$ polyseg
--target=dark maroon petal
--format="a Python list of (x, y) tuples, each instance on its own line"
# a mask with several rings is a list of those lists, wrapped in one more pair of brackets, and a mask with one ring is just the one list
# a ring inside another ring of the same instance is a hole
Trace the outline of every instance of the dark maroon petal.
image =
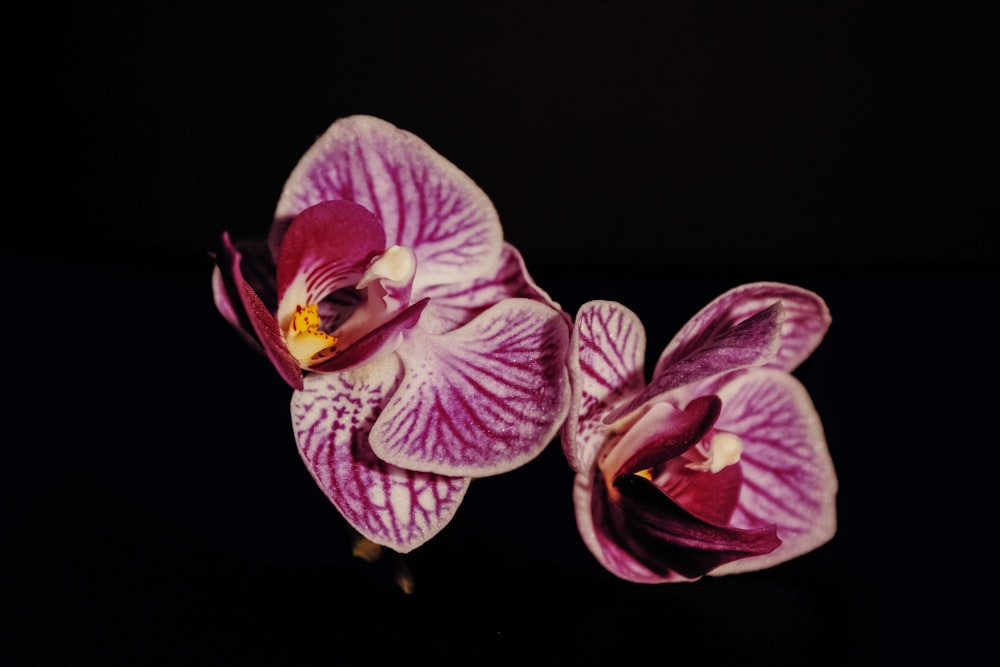
[(332, 372), (345, 370), (367, 361), (378, 353), (396, 336), (416, 325), (422, 312), (429, 300), (424, 299), (403, 310), (391, 319), (365, 335), (328, 360), (310, 367), (311, 370), (319, 372)]
[(302, 389), (302, 371), (298, 361), (290, 354), (274, 315), (244, 278), (241, 269), (241, 254), (231, 242), (228, 233), (223, 233), (220, 250), (217, 259), (223, 290), (228, 297), (228, 303), (239, 327), (243, 331), (252, 334), (283, 379), (293, 388)]
[(271, 313), (277, 313), (276, 264), (266, 246), (265, 242), (258, 240), (234, 241), (233, 245), (237, 248), (241, 256), (240, 267), (244, 278)]
[[(742, 465), (738, 462), (715, 472), (710, 472), (686, 468), (688, 462), (683, 459), (676, 459), (668, 464), (669, 472), (667, 478), (660, 488), (679, 505), (693, 515), (704, 521), (717, 525), (731, 525), (731, 520), (737, 507), (743, 483)], [(660, 477), (655, 478), (659, 484)]]
[(608, 521), (603, 522), (605, 529), (612, 531), (614, 539), (630, 552), (636, 559), (653, 572), (666, 576), (673, 571), (693, 580), (724, 564), (744, 558), (769, 553), (782, 544), (774, 526), (751, 530), (736, 529), (704, 521), (685, 511), (647, 479), (636, 475), (624, 475), (617, 478), (614, 485), (619, 497), (616, 502), (608, 500), (606, 494), (594, 494), (605, 499), (596, 502), (607, 502)]
[(763, 364), (774, 358), (779, 347), (783, 314), (781, 302), (777, 300), (765, 309), (739, 322), (731, 323), (725, 328), (713, 327), (711, 336), (698, 339), (696, 346), (684, 347), (685, 355), (674, 357), (671, 364), (659, 366), (650, 384), (637, 396), (627, 403), (610, 412), (604, 419), (604, 423), (608, 424), (622, 417), (652, 398), (673, 389), (716, 375), (742, 368)]
[[(673, 411), (664, 419), (651, 424), (644, 424), (641, 419), (625, 437), (639, 436), (641, 440), (633, 453), (614, 474), (615, 476), (633, 474), (659, 465), (683, 453), (700, 440), (711, 429), (721, 410), (722, 402), (716, 395), (698, 397), (690, 402), (684, 410)], [(648, 429), (648, 433), (641, 434), (633, 433), (637, 428)], [(624, 437), (620, 445), (627, 446)]]

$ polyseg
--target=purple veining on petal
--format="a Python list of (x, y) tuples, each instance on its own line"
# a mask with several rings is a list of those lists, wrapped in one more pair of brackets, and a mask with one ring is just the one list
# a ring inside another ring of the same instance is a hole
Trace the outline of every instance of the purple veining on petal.
[(379, 460), (368, 445), (368, 434), (384, 402), (403, 374), (398, 359), (391, 356), (353, 372), (307, 376), (303, 390), (294, 392), (291, 405), (294, 433), (304, 462), (319, 486), (348, 522), (361, 534), (372, 541), (403, 553), (409, 552), (433, 537), (450, 521), (466, 493), (470, 480), (462, 477), (450, 477), (402, 469)]
[(604, 417), (605, 424), (616, 421), (652, 398), (675, 388), (737, 369), (763, 364), (773, 359), (779, 348), (781, 327), (784, 315), (780, 300), (742, 320), (728, 320), (722, 325), (713, 325), (705, 328), (711, 335), (700, 336), (687, 345), (682, 345), (679, 349), (683, 354), (672, 355), (668, 364), (659, 364), (650, 384), (628, 402), (619, 406)]
[(450, 475), (482, 477), (507, 472), (535, 458), (554, 436), (566, 415), (569, 388), (565, 360), (569, 334), (559, 313), (546, 305), (528, 299), (507, 299), (490, 309), (465, 326), (446, 335), (432, 336), (415, 330), (397, 350), (406, 370), (405, 378), (371, 432), (372, 448), (381, 459), (407, 468)]
[(782, 548), (765, 557), (731, 567), (731, 571), (745, 571), (770, 566), (807, 552), (828, 541), (836, 531), (835, 500), (838, 483), (820, 419), (804, 387), (791, 375), (772, 369), (757, 369), (736, 378), (720, 391), (725, 407), (717, 426), (740, 436), (744, 446), (741, 461), (745, 482), (731, 523), (737, 527), (751, 528), (776, 524), (783, 543)]
[(831, 320), (829, 311), (824, 301), (815, 293), (794, 285), (772, 282), (758, 282), (738, 286), (719, 296), (698, 312), (674, 337), (662, 353), (654, 370), (654, 377), (665, 368), (690, 355), (690, 350), (701, 346), (703, 342), (716, 336), (718, 332), (779, 302), (784, 313), (781, 329), (781, 341), (775, 359), (767, 365), (791, 372), (818, 346), (828, 330)]
[(608, 433), (601, 419), (611, 407), (639, 393), (644, 386), (643, 367), (645, 351), (645, 331), (638, 317), (631, 310), (616, 302), (596, 300), (583, 304), (578, 310), (568, 359), (572, 388), (570, 411), (562, 431), (562, 444), (565, 456), (574, 470), (580, 471), (588, 468)]
[(415, 291), (434, 284), (468, 280), (494, 273), (498, 267), (502, 233), (498, 217), (491, 201), (471, 179), (417, 136), (379, 119), (368, 116), (351, 116), (334, 122), (303, 156), (287, 181), (277, 207), (271, 237), (272, 245), (277, 246), (290, 218), (305, 208), (321, 201), (340, 200), (354, 201), (374, 212), (384, 225), (388, 243), (409, 247), (416, 253), (420, 269), (415, 280)]
[[(506, 298), (518, 297), (529, 298), (548, 304), (561, 311), (560, 306), (545, 292), (538, 287), (528, 273), (518, 250), (506, 242), (503, 247), (501, 269), (496, 275), (463, 282), (429, 286), (420, 291), (420, 296), (430, 297), (432, 301), (421, 321), (421, 327), (431, 333), (445, 333), (453, 330), (468, 322), (494, 304)], [(571, 317), (563, 312), (567, 325), (571, 327)]]

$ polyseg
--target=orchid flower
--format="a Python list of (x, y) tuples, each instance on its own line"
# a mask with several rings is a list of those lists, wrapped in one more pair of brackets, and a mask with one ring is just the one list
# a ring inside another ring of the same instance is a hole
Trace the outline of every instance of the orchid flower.
[(623, 579), (641, 583), (692, 581), (707, 575), (720, 575), (765, 569), (811, 551), (831, 539), (836, 529), (835, 498), (838, 484), (820, 418), (806, 389), (791, 374), (823, 340), (831, 321), (827, 305), (817, 294), (789, 284), (761, 282), (735, 287), (710, 302), (680, 330), (659, 357), (648, 384), (644, 375), (645, 331), (636, 314), (615, 301), (590, 301), (581, 306), (576, 316), (569, 357), (572, 392), (570, 412), (562, 430), (563, 451), (575, 474), (573, 497), (578, 529), (586, 546), (608, 571)]
[(295, 440), (309, 473), (350, 526), (367, 540), (403, 555), (432, 538), (453, 518), (473, 478), (501, 474), (530, 462), (555, 438), (568, 410), (569, 380), (566, 365), (571, 319), (531, 278), (517, 249), (504, 240), (497, 212), (485, 193), (467, 176), (418, 137), (372, 116), (352, 116), (335, 121), (302, 157), (284, 185), (267, 241), (235, 243), (224, 232), (212, 279), (214, 299), (220, 313), (263, 354), (292, 389), (291, 412)]

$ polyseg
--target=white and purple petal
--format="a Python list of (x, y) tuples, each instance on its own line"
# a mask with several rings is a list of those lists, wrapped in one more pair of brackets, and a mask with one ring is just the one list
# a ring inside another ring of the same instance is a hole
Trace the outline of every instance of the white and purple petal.
[(370, 439), (373, 450), (383, 460), (405, 468), (447, 475), (480, 477), (505, 473), (534, 459), (555, 436), (567, 412), (569, 388), (565, 362), (569, 333), (561, 314), (544, 303), (520, 298), (503, 300), (461, 328), (444, 335), (433, 335), (414, 328), (396, 351), (405, 366), (405, 377), (372, 429)]
[(415, 293), (429, 285), (470, 280), (494, 274), (499, 267), (502, 232), (498, 216), (491, 201), (472, 179), (415, 135), (378, 118), (359, 115), (338, 119), (304, 154), (286, 182), (277, 206), (270, 241), (273, 247), (278, 247), (289, 221), (304, 209), (322, 201), (345, 200), (357, 202), (374, 213), (384, 226), (388, 243), (408, 247), (416, 254), (420, 268), (414, 282)]
[(329, 374), (311, 374), (306, 377), (303, 390), (293, 393), (291, 408), (294, 433), (304, 463), (321, 489), (352, 527), (369, 540), (402, 553), (409, 552), (433, 537), (450, 521), (465, 495), (471, 480), (466, 477), (449, 477), (399, 468), (376, 458), (369, 445), (368, 434), (382, 407), (402, 377), (402, 367), (396, 356), (391, 355), (354, 371)]
[(773, 552), (725, 565), (712, 574), (725, 574), (763, 569), (796, 557), (814, 549), (831, 539), (836, 530), (835, 500), (838, 482), (819, 416), (805, 388), (793, 376), (774, 369), (755, 369), (738, 376), (719, 390), (723, 403), (723, 410), (716, 427), (738, 435), (744, 445), (740, 462), (744, 480), (738, 504), (731, 521), (734, 526), (747, 529), (775, 525), (782, 545)]
[(699, 347), (723, 331), (779, 303), (783, 313), (780, 334), (780, 343), (775, 356), (767, 365), (790, 372), (809, 356), (823, 339), (831, 323), (830, 311), (823, 299), (813, 292), (798, 286), (775, 282), (756, 282), (738, 286), (720, 295), (694, 315), (664, 349), (654, 369), (654, 377), (690, 354), (691, 350)]
[(776, 301), (743, 319), (720, 318), (702, 330), (702, 335), (689, 339), (688, 343), (677, 348), (677, 354), (671, 355), (668, 362), (658, 363), (650, 384), (628, 402), (617, 407), (604, 417), (605, 424), (614, 422), (653, 398), (677, 388), (740, 369), (768, 363), (776, 357), (781, 341), (781, 331), (784, 314), (781, 302)]
[[(431, 301), (421, 320), (421, 327), (431, 333), (446, 333), (463, 325), (491, 306), (503, 299), (517, 297), (529, 298), (548, 304), (561, 312), (560, 306), (548, 294), (538, 287), (528, 272), (520, 252), (509, 243), (504, 243), (502, 251), (502, 262), (499, 270), (496, 274), (468, 281), (436, 285), (425, 288), (416, 296), (430, 297)], [(568, 328), (572, 324), (570, 316), (563, 312)]]
[(569, 412), (561, 433), (563, 451), (571, 467), (578, 472), (586, 471), (593, 463), (598, 450), (610, 434), (602, 420), (605, 414), (616, 405), (638, 394), (646, 384), (643, 373), (646, 337), (644, 327), (636, 314), (622, 304), (611, 301), (596, 300), (585, 303), (578, 309), (567, 359), (572, 391)]

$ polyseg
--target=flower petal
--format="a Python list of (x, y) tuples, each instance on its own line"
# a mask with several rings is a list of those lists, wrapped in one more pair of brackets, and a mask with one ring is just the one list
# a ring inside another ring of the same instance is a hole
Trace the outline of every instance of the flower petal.
[(646, 339), (644, 327), (636, 314), (622, 304), (611, 301), (596, 300), (585, 303), (578, 309), (568, 356), (568, 365), (572, 390), (570, 409), (561, 433), (563, 451), (571, 467), (579, 473), (588, 469), (596, 456), (598, 450), (608, 436), (608, 430), (602, 421), (603, 416), (611, 407), (638, 394), (646, 384), (643, 372)]
[(461, 328), (439, 337), (414, 329), (397, 351), (405, 367), (405, 378), (371, 431), (372, 450), (383, 460), (402, 467), (448, 475), (481, 477), (507, 472), (535, 458), (554, 437), (568, 410), (568, 380), (565, 362), (569, 333), (561, 315), (549, 306), (529, 299), (506, 299)]
[(615, 480), (615, 489), (618, 493), (617, 500), (607, 506), (607, 519), (603, 524), (608, 531), (608, 536), (627, 548), (628, 553), (655, 575), (670, 579), (675, 572), (688, 579), (695, 579), (727, 563), (771, 552), (781, 545), (773, 526), (742, 529), (714, 524), (701, 520), (684, 510), (646, 478), (635, 475), (622, 475)]
[(310, 370), (318, 372), (329, 372), (342, 371), (373, 360), (379, 355), (394, 351), (402, 340), (403, 332), (412, 328), (416, 325), (429, 300), (425, 299), (408, 307), (388, 321), (367, 333), (340, 352), (325, 361), (310, 366)]
[[(514, 297), (530, 298), (545, 303), (561, 311), (560, 307), (548, 294), (538, 287), (529, 274), (519, 251), (509, 243), (504, 243), (502, 253), (502, 264), (496, 275), (463, 282), (435, 285), (422, 290), (418, 296), (431, 297), (431, 303), (421, 319), (421, 327), (431, 333), (445, 333), (460, 327), (491, 306), (504, 299)], [(570, 316), (563, 312), (568, 327), (572, 324)]]
[(414, 283), (414, 293), (429, 285), (468, 280), (495, 273), (499, 265), (502, 231), (496, 210), (487, 196), (469, 177), (418, 137), (378, 118), (359, 115), (343, 118), (333, 123), (303, 156), (286, 182), (275, 213), (275, 221), (270, 240), (273, 246), (279, 245), (288, 221), (304, 209), (323, 200), (353, 200), (375, 213), (384, 226), (388, 243), (409, 247), (416, 254), (420, 268)]
[(784, 315), (781, 324), (781, 338), (776, 357), (766, 365), (791, 372), (814, 351), (825, 335), (831, 323), (830, 311), (823, 299), (813, 292), (795, 285), (773, 282), (757, 282), (742, 285), (723, 293), (698, 312), (674, 337), (662, 353), (654, 370), (654, 377), (690, 354), (691, 350), (699, 347), (722, 331), (780, 302)]
[(744, 482), (738, 506), (732, 518), (732, 525), (744, 528), (776, 525), (783, 546), (769, 554), (729, 564), (712, 574), (724, 574), (764, 569), (811, 551), (831, 539), (836, 529), (835, 499), (838, 483), (819, 417), (805, 388), (791, 375), (772, 369), (754, 369), (737, 377), (719, 391), (725, 405), (716, 427), (738, 435), (744, 444), (741, 460)]
[(345, 201), (322, 202), (303, 211), (295, 218), (284, 236), (277, 262), (277, 285), (279, 302), (276, 320), (283, 329), (297, 306), (320, 302), (323, 298), (340, 288), (356, 285), (361, 278), (370, 260), (385, 249), (385, 237), (380, 223), (370, 211), (354, 203)]
[(303, 390), (293, 393), (291, 408), (294, 433), (303, 460), (318, 485), (347, 521), (367, 539), (401, 553), (409, 552), (432, 538), (450, 521), (465, 495), (471, 479), (463, 477), (450, 477), (402, 469), (379, 460), (369, 446), (368, 435), (381, 407), (402, 376), (402, 368), (397, 357), (390, 355), (379, 362), (365, 365), (356, 371), (332, 374), (310, 374), (305, 378)]
[(678, 410), (668, 403), (656, 403), (637, 420), (608, 454), (607, 459), (601, 465), (608, 475), (615, 477), (625, 474), (634, 474), (659, 465), (682, 454), (704, 437), (712, 427), (720, 413), (722, 403), (718, 397), (709, 395), (699, 397), (690, 402), (683, 410)]
[(652, 380), (641, 393), (603, 417), (606, 425), (621, 418), (644, 403), (659, 395), (682, 386), (738, 369), (766, 363), (773, 359), (780, 345), (780, 332), (784, 315), (781, 302), (775, 300), (772, 304), (742, 320), (719, 318), (700, 330), (701, 335), (678, 348), (679, 353), (671, 356), (668, 363), (658, 363)]
[(265, 353), (281, 376), (293, 389), (302, 388), (302, 371), (298, 361), (289, 352), (273, 314), (243, 277), (241, 266), (241, 253), (230, 240), (228, 233), (223, 233), (216, 268), (213, 272), (212, 285), (216, 305), (224, 317)]

